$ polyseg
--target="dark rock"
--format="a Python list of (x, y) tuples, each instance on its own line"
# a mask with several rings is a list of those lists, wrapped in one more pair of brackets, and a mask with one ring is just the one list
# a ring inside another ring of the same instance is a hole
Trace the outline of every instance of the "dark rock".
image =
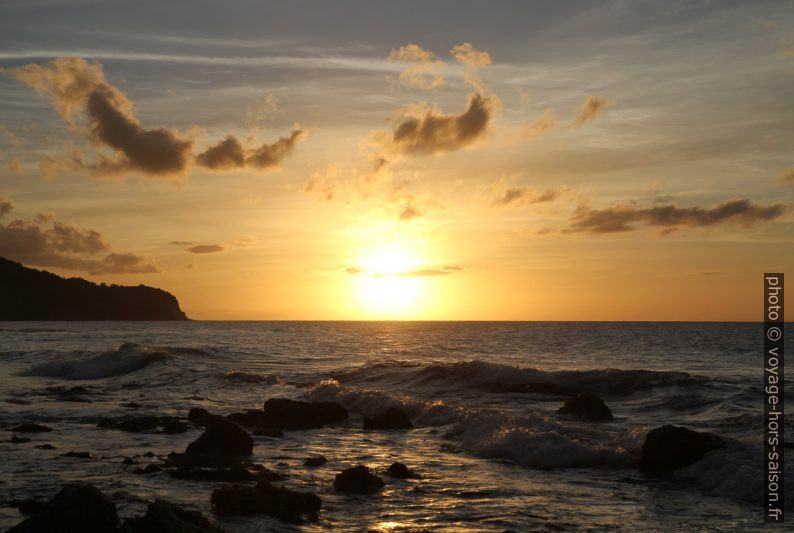
[(122, 464), (127, 465), (137, 464), (135, 463), (137, 462), (133, 459), (129, 457), (125, 457), (123, 461), (122, 460)]
[(146, 513), (143, 517), (130, 518), (121, 525), (121, 533), (223, 533), (225, 530), (209, 521), (199, 512), (186, 510), (166, 501), (159, 499), (149, 504)]
[(327, 459), (321, 455), (307, 458), (304, 462), (304, 466), (313, 467), (318, 467), (323, 465), (327, 463)]
[(386, 471), (386, 475), (396, 478), (400, 478), (404, 479), (411, 478), (419, 478), (421, 477), (412, 470), (408, 468), (405, 464), (398, 462), (393, 462)]
[(380, 491), (384, 485), (383, 480), (369, 471), (368, 467), (359, 464), (358, 466), (346, 469), (335, 477), (334, 486), (338, 492), (360, 494), (374, 493)]
[(400, 409), (392, 407), (388, 409), (380, 415), (373, 418), (364, 418), (364, 430), (380, 430), (403, 429), (409, 429), (413, 427), (411, 420), (405, 412)]
[(189, 425), (181, 420), (174, 420), (169, 422), (168, 422), (162, 426), (162, 432), (169, 434), (183, 433), (189, 430)]
[(36, 445), (35, 448), (45, 450), (54, 450), (57, 448), (56, 447), (50, 444), (45, 443), (45, 444)]
[(181, 310), (177, 299), (171, 294), (163, 290), (141, 285), (136, 286), (100, 285), (78, 278), (65, 279), (49, 272), (27, 268), (18, 263), (0, 257), (0, 294), (4, 295), (0, 303), (0, 321), (9, 320), (188, 320)]
[(348, 413), (338, 402), (308, 402), (282, 398), (271, 398), (264, 403), (264, 415), (268, 421), (267, 426), (288, 430), (317, 429), (327, 424), (332, 425), (348, 418)]
[(168, 468), (177, 468), (181, 467), (192, 468), (229, 468), (242, 465), (244, 466), (250, 464), (246, 461), (242, 460), (242, 456), (238, 455), (231, 455), (207, 453), (198, 453), (190, 455), (180, 453), (170, 452), (166, 458), (165, 465)]
[(188, 416), (188, 420), (194, 424), (198, 426), (206, 426), (213, 417), (207, 410), (202, 408), (194, 407), (189, 410)]
[(159, 466), (154, 464), (150, 464), (143, 468), (134, 469), (133, 473), (140, 475), (155, 473), (162, 471), (162, 468)]
[(212, 418), (204, 432), (198, 439), (187, 446), (185, 454), (190, 455), (202, 453), (208, 453), (230, 455), (250, 455), (253, 448), (253, 440), (249, 434), (238, 425), (233, 422), (220, 417)]
[(243, 485), (233, 485), (220, 488), (213, 492), (211, 498), (213, 512), (221, 516), (263, 514), (274, 516), (286, 522), (297, 523), (315, 521), (322, 504), (321, 499), (315, 494), (294, 491), (262, 481), (254, 487)]
[(47, 502), (39, 501), (37, 500), (28, 499), (24, 500), (12, 500), (11, 505), (17, 508), (21, 513), (30, 516), (41, 512), (47, 507)]
[(25, 423), (11, 428), (11, 431), (23, 433), (31, 433), (50, 432), (53, 430), (46, 426), (34, 423)]
[(540, 382), (538, 383), (529, 383), (513, 384), (508, 386), (503, 389), (503, 392), (514, 393), (529, 393), (564, 396), (573, 394), (571, 390), (558, 384), (550, 382)]
[(701, 459), (706, 452), (720, 447), (723, 443), (721, 438), (713, 434), (696, 432), (683, 427), (667, 425), (654, 429), (647, 434), (641, 450), (640, 469), (643, 473), (658, 475), (670, 474), (673, 470), (685, 467)]
[(12, 437), (9, 442), (18, 444), (23, 443), (28, 443), (32, 441), (32, 439), (25, 437), (20, 437), (16, 435), (12, 436)]
[(67, 457), (85, 459), (90, 459), (95, 457), (91, 452), (87, 451), (83, 452), (72, 451), (61, 454), (61, 457)]
[(227, 415), (228, 419), (236, 423), (242, 427), (249, 428), (270, 428), (272, 424), (272, 419), (266, 414), (264, 410), (255, 409), (242, 412), (238, 412)]
[(556, 412), (559, 414), (569, 414), (591, 421), (610, 421), (614, 419), (610, 410), (603, 400), (597, 396), (589, 394), (582, 394), (568, 399), (562, 407)]
[(67, 485), (34, 515), (9, 530), (9, 533), (68, 533), (72, 532), (89, 533), (110, 533), (117, 532), (119, 527), (119, 521), (115, 506), (112, 501), (95, 488), (87, 485)]

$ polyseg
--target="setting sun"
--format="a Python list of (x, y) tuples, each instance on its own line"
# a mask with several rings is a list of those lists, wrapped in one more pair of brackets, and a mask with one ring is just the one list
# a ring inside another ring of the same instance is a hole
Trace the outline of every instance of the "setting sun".
[(370, 318), (407, 318), (421, 310), (425, 296), (426, 281), (415, 275), (422, 263), (405, 243), (392, 243), (371, 248), (363, 251), (357, 265), (348, 269), (348, 273), (356, 273), (355, 286), (356, 295), (363, 312)]

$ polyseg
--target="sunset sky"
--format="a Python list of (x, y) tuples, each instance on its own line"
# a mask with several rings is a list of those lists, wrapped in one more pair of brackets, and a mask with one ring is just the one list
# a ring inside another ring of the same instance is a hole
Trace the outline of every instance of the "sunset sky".
[(0, 255), (33, 267), (107, 283), (152, 285), (175, 293), (188, 316), (197, 319), (761, 320), (762, 272), (794, 270), (794, 2), (590, 2), (127, 2), (6, 0), (0, 8)]

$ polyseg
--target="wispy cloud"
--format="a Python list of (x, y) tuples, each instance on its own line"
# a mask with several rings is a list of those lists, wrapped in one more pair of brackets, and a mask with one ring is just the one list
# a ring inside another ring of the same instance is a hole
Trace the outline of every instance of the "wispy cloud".
[(576, 116), (571, 124), (572, 127), (577, 128), (588, 122), (595, 120), (606, 108), (611, 106), (613, 104), (607, 99), (602, 97), (589, 95), (591, 96), (586, 96), (583, 102), (579, 108)]
[(401, 72), (399, 79), (401, 83), (406, 86), (428, 90), (436, 89), (442, 86), (444, 82), (444, 77), (441, 69), (444, 63), (440, 60), (430, 51), (422, 48), (416, 44), (408, 44), (391, 50), (388, 56), (388, 60), (406, 62), (410, 64)]

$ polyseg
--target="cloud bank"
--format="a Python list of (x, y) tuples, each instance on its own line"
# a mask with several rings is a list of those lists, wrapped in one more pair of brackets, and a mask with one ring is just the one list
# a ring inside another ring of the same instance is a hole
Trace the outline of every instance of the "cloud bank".
[[(110, 247), (99, 232), (92, 229), (82, 229), (62, 222), (50, 215), (38, 215), (33, 220), (25, 221), (17, 219), (0, 225), (0, 255), (27, 265), (62, 268), (83, 271), (93, 275), (108, 274), (153, 273), (158, 272), (157, 268), (144, 258), (135, 254), (110, 252)], [(8, 199), (0, 198), (0, 218), (5, 217), (11, 210), (13, 205)]]
[(779, 204), (765, 206), (756, 204), (746, 199), (738, 199), (725, 202), (713, 208), (692, 207), (682, 208), (670, 205), (647, 208), (641, 208), (631, 205), (617, 205), (607, 209), (596, 210), (581, 206), (577, 209), (566, 232), (586, 232), (598, 234), (633, 231), (638, 223), (662, 229), (662, 233), (666, 234), (682, 228), (692, 228), (713, 226), (731, 222), (748, 227), (759, 221), (769, 221), (781, 216), (785, 210), (785, 205)]

